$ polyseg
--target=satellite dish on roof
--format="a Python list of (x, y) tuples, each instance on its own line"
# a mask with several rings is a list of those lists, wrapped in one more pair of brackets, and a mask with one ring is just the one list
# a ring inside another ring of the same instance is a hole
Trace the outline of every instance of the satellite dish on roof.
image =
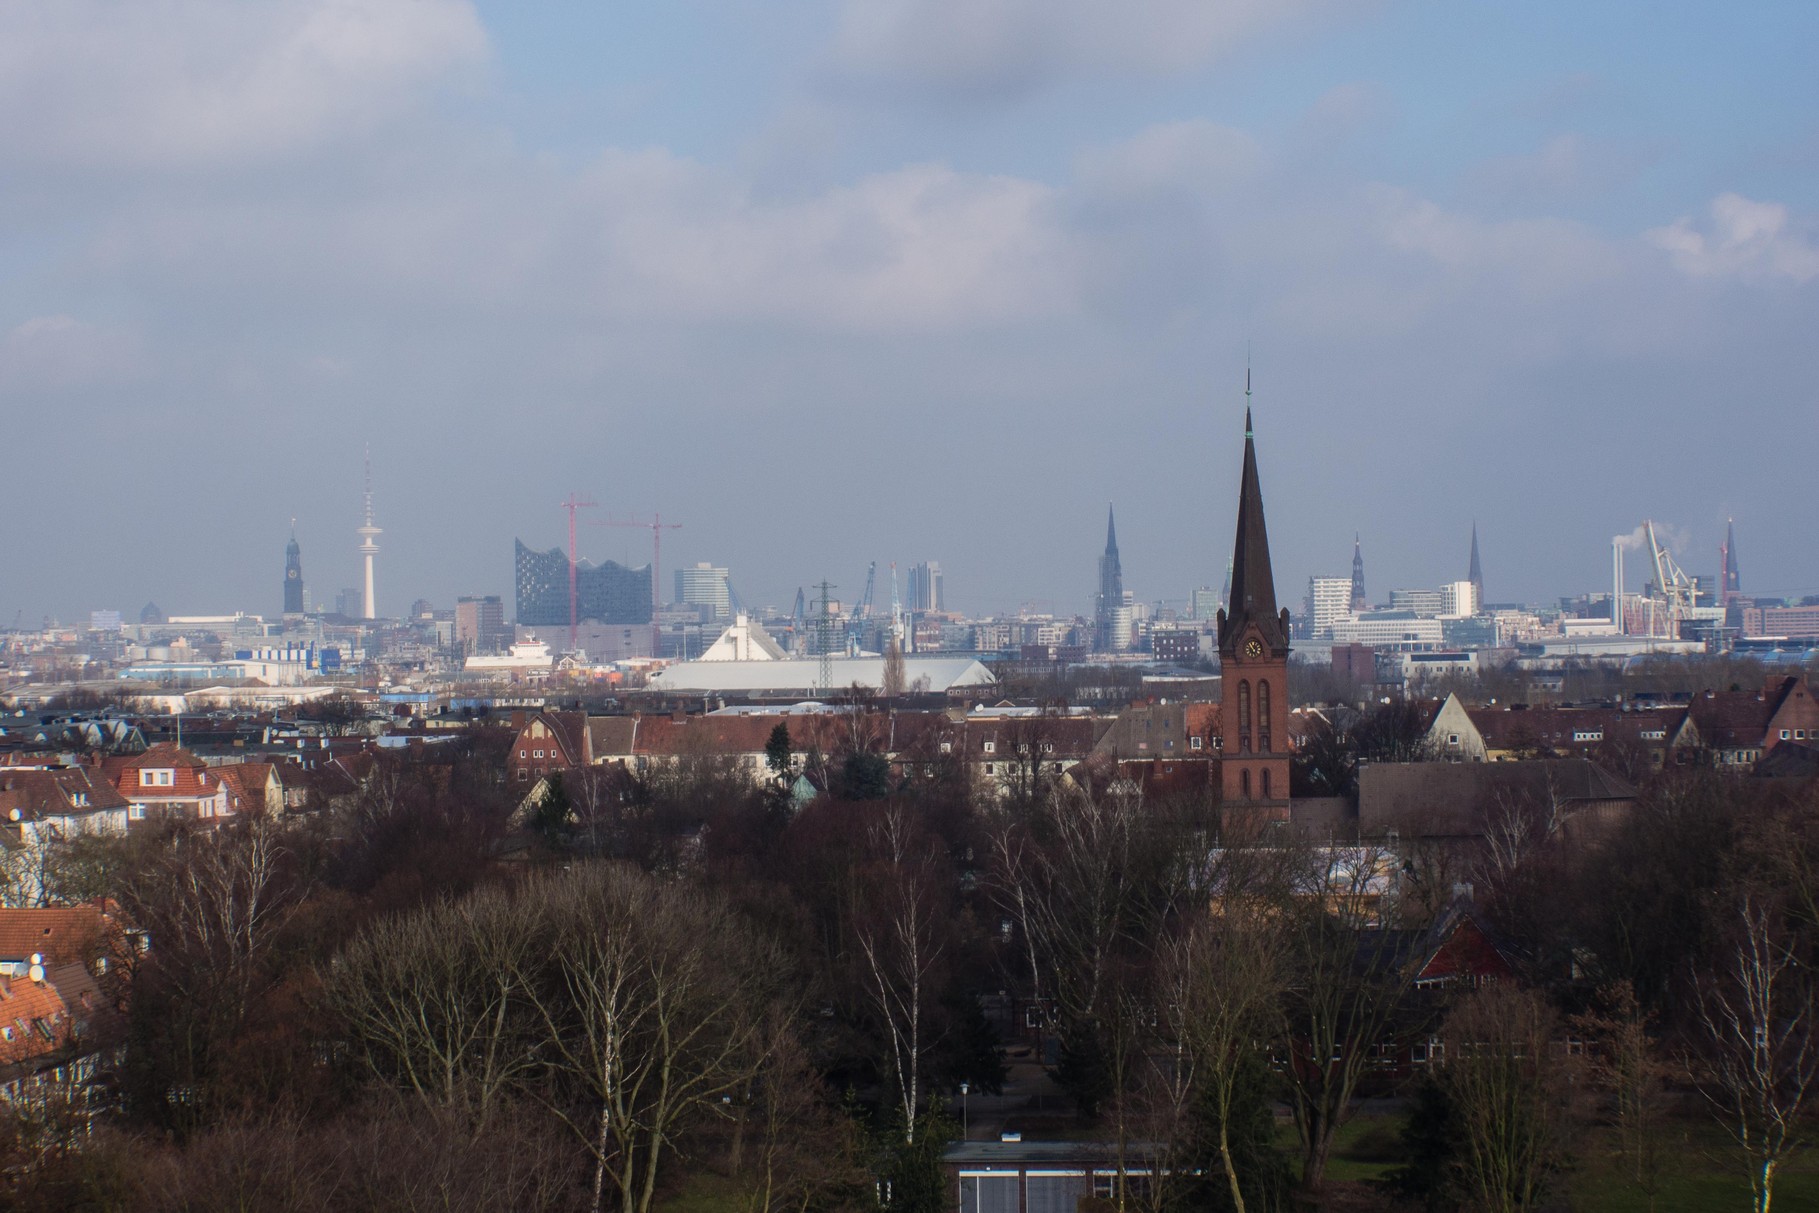
[(29, 977), (32, 982), (36, 984), (43, 984), (45, 979), (45, 972), (42, 964), (34, 963), (29, 970)]
[(9, 813), (10, 821), (17, 822), (22, 820), (22, 812), (17, 808), (12, 808)]
[(30, 964), (34, 966), (41, 966), (43, 963), (43, 957), (41, 953), (33, 953), (30, 957)]

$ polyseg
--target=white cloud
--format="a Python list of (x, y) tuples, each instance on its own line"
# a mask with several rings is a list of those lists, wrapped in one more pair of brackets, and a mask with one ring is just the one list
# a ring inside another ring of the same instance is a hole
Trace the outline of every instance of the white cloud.
[(14, 327), (0, 342), (0, 393), (20, 398), (37, 394), (116, 385), (133, 380), (145, 370), (141, 344), (134, 334), (81, 322), (65, 313), (30, 318)]
[(1473, 197), (1491, 205), (1517, 205), (1529, 207), (1553, 201), (1600, 195), (1629, 183), (1653, 160), (1652, 151), (1589, 138), (1576, 133), (1562, 133), (1551, 138), (1531, 153), (1489, 159), (1469, 174), (1467, 184)]
[(836, 65), (855, 82), (929, 88), (960, 94), (1016, 94), (1075, 71), (1147, 73), (1180, 71), (1215, 59), (1250, 39), (1319, 11), (1347, 7), (1341, 0), (1102, 0), (844, 0), (833, 50)]
[(402, 315), (534, 315), (679, 325), (717, 321), (754, 321), (837, 331), (880, 329), (937, 330), (1018, 322), (1067, 311), (1078, 301), (1068, 238), (1052, 187), (1022, 178), (963, 173), (937, 164), (910, 165), (795, 200), (759, 199), (740, 176), (661, 150), (605, 153), (578, 174), (507, 156), (388, 184), (388, 189), (300, 207), (229, 198), (175, 209), (135, 210), (98, 232), (87, 253), (93, 271), (207, 300), (206, 308), (238, 296), (334, 310), (377, 306)]
[(1243, 132), (1202, 119), (1151, 126), (1123, 142), (1086, 151), (1077, 159), (1076, 172), (1085, 188), (1101, 197), (1120, 195), (1136, 196), (1156, 192), (1189, 189), (1208, 194), (1218, 193), (1252, 179), (1265, 169), (1265, 160), (1254, 140)]
[(1680, 271), (1696, 278), (1790, 279), (1801, 284), (1819, 277), (1819, 244), (1815, 244), (1809, 225), (1795, 225), (1786, 205), (1752, 200), (1728, 191), (1712, 201), (1708, 223), (1702, 229), (1690, 215), (1672, 224), (1646, 232), (1646, 240), (1666, 252)]
[(0, 0), (0, 151), (22, 160), (106, 167), (185, 167), (225, 159), (278, 155), (323, 142), (343, 132), (368, 129), (417, 100), (424, 85), (484, 59), (487, 39), (468, 0), (264, 0), (250, 4), (221, 0), (137, 0), (133, 2)]
[(1367, 190), (1376, 235), (1389, 250), (1423, 257), (1447, 273), (1500, 279), (1528, 298), (1541, 299), (1575, 292), (1618, 276), (1623, 270), (1620, 254), (1605, 240), (1582, 224), (1554, 217), (1492, 221), (1444, 207), (1402, 189), (1380, 185)]
[(601, 272), (635, 289), (615, 293), (615, 306), (682, 316), (775, 319), (836, 327), (943, 327), (1017, 320), (1066, 308), (1072, 303), (1065, 240), (1051, 208), (1051, 188), (1016, 178), (962, 174), (941, 165), (915, 165), (871, 176), (798, 203), (757, 203), (737, 181), (692, 163), (655, 153), (610, 157), (591, 174), (587, 194), (577, 202), (577, 218), (599, 223)]

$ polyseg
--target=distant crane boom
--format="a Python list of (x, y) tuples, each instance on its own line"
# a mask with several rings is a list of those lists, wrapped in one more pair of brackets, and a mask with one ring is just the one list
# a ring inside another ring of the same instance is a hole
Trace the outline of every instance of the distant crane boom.
[(869, 619), (873, 609), (876, 562), (872, 561), (869, 565), (863, 592), (849, 615), (849, 621), (857, 622)]
[(682, 524), (664, 523), (657, 512), (650, 522), (639, 521), (636, 517), (624, 520), (608, 519), (603, 525), (614, 527), (648, 529), (652, 534), (653, 549), (651, 591), (652, 657), (661, 657), (661, 625), (659, 607), (661, 597), (660, 584), (660, 556), (662, 531), (668, 529), (680, 529)]
[(909, 646), (904, 614), (899, 594), (895, 561), (890, 563), (891, 587), (890, 616), (891, 636), (896, 641), (899, 653), (909, 651)]
[(1693, 619), (1696, 599), (1696, 582), (1684, 572), (1661, 543), (1651, 520), (1645, 520), (1643, 527), (1655, 567), (1657, 592), (1664, 601), (1668, 635), (1677, 638), (1682, 635), (1682, 625)]
[(583, 509), (596, 508), (596, 503), (590, 499), (584, 499), (578, 494), (573, 492), (559, 505), (567, 511), (568, 529), (568, 556), (569, 652), (576, 650), (578, 622), (577, 571), (577, 512)]

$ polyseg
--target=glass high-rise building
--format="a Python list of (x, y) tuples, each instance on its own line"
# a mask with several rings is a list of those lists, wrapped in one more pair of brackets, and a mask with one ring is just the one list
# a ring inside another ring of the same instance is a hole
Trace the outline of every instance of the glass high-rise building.
[(728, 569), (701, 562), (691, 567), (675, 570), (675, 602), (686, 606), (705, 607), (707, 616), (713, 620), (725, 620), (731, 617), (731, 599)]
[[(575, 571), (576, 605), (575, 619), (621, 624), (651, 622), (653, 590), (651, 567), (627, 568), (610, 560), (599, 565), (578, 560)], [(559, 547), (537, 552), (515, 540), (517, 623), (535, 627), (567, 626), (570, 622), (568, 557)]]
[(927, 561), (912, 566), (908, 575), (908, 608), (914, 612), (941, 612), (946, 611), (943, 574), (939, 562)]

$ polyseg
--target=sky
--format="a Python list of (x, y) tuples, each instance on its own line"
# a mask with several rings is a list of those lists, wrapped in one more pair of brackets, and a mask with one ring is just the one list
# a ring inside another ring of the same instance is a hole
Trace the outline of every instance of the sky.
[[(1558, 0), (707, 0), (475, 3), (464, 0), (0, 0), (0, 625), (157, 603), (168, 612), (277, 611), (292, 518), (315, 599), (356, 584), (363, 450), (372, 450), (380, 612), (512, 589), (511, 543), (562, 544), (569, 492), (600, 503), (584, 519), (665, 517), (664, 561), (727, 564), (745, 602), (783, 605), (820, 578), (857, 595), (868, 563), (940, 561), (954, 608), (1089, 610), (1108, 503), (1116, 505), (1125, 584), (1148, 601), (1220, 584), (1233, 537), (1247, 360), (1279, 595), (1297, 607), (1308, 575), (1345, 575), (1360, 534), (1371, 595), (1463, 577), (1476, 518), (1489, 599), (1542, 601), (1608, 584), (1611, 541), (1652, 517), (1691, 573), (1711, 573), (1732, 516), (1746, 592), (1819, 595), (1811, 500), (1819, 399), (1819, 5)], [(650, 532), (583, 525), (581, 555), (643, 564)]]

